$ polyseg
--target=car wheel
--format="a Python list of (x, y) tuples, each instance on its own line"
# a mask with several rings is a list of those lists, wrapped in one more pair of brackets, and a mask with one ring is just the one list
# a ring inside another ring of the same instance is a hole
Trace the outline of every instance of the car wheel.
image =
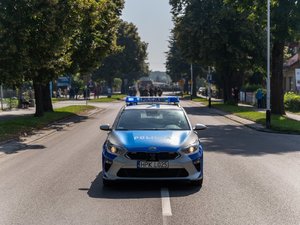
[(110, 180), (104, 179), (103, 180), (103, 185), (104, 187), (108, 187), (112, 186), (114, 182)]
[(202, 187), (203, 179), (203, 178), (199, 180), (194, 180), (190, 181), (191, 185), (194, 186), (198, 187)]

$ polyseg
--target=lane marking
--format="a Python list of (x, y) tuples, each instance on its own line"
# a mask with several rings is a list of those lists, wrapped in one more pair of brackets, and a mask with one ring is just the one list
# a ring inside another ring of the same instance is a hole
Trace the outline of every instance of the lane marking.
[(169, 190), (166, 188), (162, 188), (161, 190), (162, 206), (162, 213), (163, 217), (168, 216), (172, 216), (171, 206), (170, 201)]

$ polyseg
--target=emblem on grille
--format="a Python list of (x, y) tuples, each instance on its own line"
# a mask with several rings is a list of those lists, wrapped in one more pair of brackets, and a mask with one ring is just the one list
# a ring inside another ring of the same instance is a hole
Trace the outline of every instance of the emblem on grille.
[(153, 146), (151, 147), (149, 147), (148, 150), (155, 151), (157, 148)]

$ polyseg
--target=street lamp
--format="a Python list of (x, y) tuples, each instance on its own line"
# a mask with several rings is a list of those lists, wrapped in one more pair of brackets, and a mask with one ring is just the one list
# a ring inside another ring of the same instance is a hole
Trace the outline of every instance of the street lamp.
[(191, 94), (190, 97), (192, 101), (193, 96), (192, 98), (193, 92), (193, 64), (191, 63), (190, 71), (191, 73), (191, 88), (190, 92), (191, 90)]
[(3, 110), (4, 109), (3, 104), (3, 87), (1, 83), (0, 86), (0, 90), (1, 104), (1, 110)]
[(270, 98), (270, 61), (270, 0), (268, 0), (267, 3), (267, 101), (266, 118), (266, 128), (268, 128), (268, 130), (271, 126), (271, 115)]
[(212, 97), (211, 88), (212, 78), (210, 66), (208, 68), (208, 74), (207, 79), (209, 86), (208, 84), (208, 89), (209, 103), (208, 107), (211, 108), (211, 95)]

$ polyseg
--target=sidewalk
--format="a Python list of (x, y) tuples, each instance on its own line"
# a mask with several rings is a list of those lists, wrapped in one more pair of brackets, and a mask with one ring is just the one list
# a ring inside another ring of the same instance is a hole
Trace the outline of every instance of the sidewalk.
[(32, 108), (24, 109), (14, 109), (6, 111), (0, 111), (0, 121), (6, 120), (18, 117), (23, 116), (33, 115), (35, 113), (35, 109), (33, 106)]
[[(294, 120), (300, 121), (300, 114), (290, 113), (292, 112), (286, 112), (286, 117)], [(266, 111), (266, 109), (259, 109), (252, 105), (242, 103), (238, 103), (238, 106), (240, 106), (252, 108), (257, 111), (260, 112), (265, 113)], [(212, 102), (214, 101), (217, 102), (222, 102), (223, 100), (221, 99), (211, 98)], [(202, 95), (199, 95), (199, 97), (207, 99), (207, 97)]]
[[(11, 119), (22, 116), (28, 116), (32, 115), (32, 117), (35, 113), (35, 107), (30, 107), (26, 109), (24, 109), (14, 108), (10, 110), (2, 111), (0, 109), (0, 121)], [(67, 100), (65, 101), (60, 101), (53, 103), (53, 107), (54, 109), (71, 105), (86, 105), (86, 101), (84, 100)]]

